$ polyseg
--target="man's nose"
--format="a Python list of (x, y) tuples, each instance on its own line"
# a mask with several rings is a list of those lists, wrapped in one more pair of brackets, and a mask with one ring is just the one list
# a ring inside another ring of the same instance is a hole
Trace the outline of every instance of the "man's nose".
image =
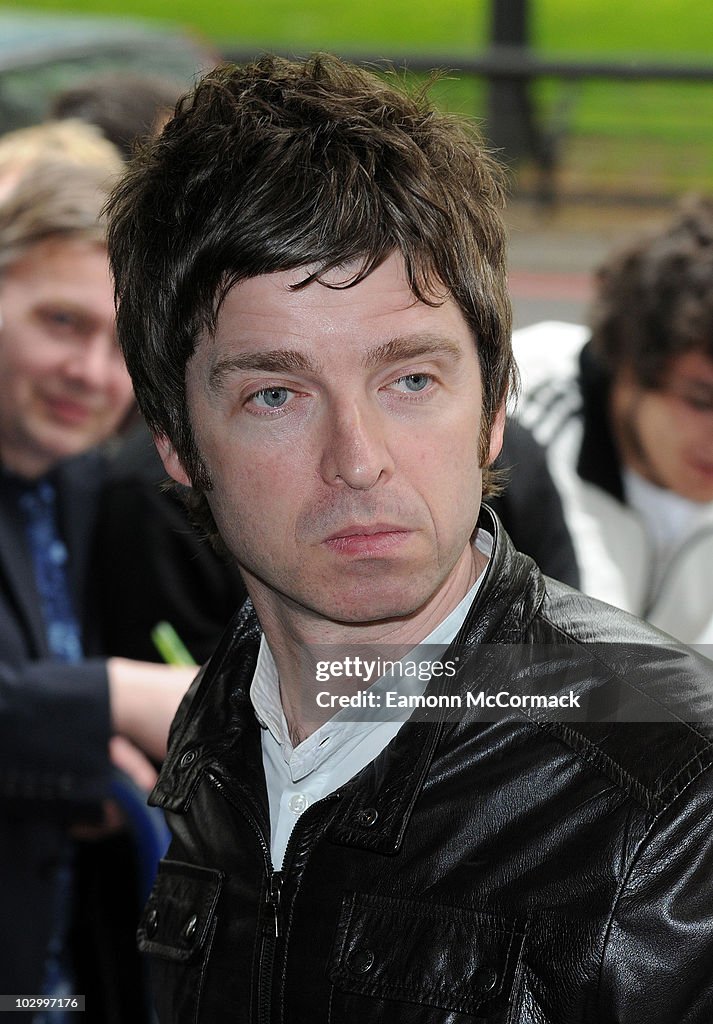
[(331, 409), (326, 419), (324, 444), (321, 466), (322, 477), (327, 483), (334, 484), (342, 483), (353, 489), (365, 490), (391, 477), (394, 468), (387, 422), (383, 414), (377, 407), (365, 400), (345, 402)]
[(121, 363), (121, 358), (113, 338), (99, 332), (86, 339), (84, 344), (73, 349), (65, 364), (65, 370), (67, 378), (84, 387), (97, 390), (105, 388)]

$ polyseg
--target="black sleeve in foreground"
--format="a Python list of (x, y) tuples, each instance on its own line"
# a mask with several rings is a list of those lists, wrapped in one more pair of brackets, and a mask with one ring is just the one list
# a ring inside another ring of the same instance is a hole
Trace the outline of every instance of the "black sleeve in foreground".
[(50, 660), (39, 660), (17, 668), (0, 662), (0, 803), (44, 805), (52, 813), (71, 813), (71, 805), (96, 804), (108, 795), (110, 776), (108, 745), (110, 730), (110, 714), (106, 663), (102, 660), (88, 660), (78, 665), (63, 665)]

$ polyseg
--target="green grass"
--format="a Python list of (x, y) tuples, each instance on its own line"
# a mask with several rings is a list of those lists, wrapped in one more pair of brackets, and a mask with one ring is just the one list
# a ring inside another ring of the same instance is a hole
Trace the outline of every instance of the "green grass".
[[(199, 33), (220, 46), (231, 44), (245, 49), (305, 52), (316, 49), (364, 51), (381, 58), (412, 51), (449, 55), (456, 66), (458, 57), (481, 50), (487, 45), (490, 0), (365, 0), (341, 3), (326, 0), (162, 0), (34, 0), (35, 9), (164, 19)], [(537, 105), (544, 125), (563, 134), (565, 152), (578, 153), (582, 161), (597, 145), (571, 146), (576, 140), (602, 138), (611, 172), (633, 173), (638, 164), (629, 151), (638, 145), (651, 161), (651, 147), (657, 145), (672, 151), (660, 160), (665, 189), (679, 191), (689, 187), (713, 187), (713, 85), (588, 82), (575, 86), (550, 80), (537, 84)], [(713, 63), (712, 13), (708, 0), (531, 0), (532, 39), (537, 50), (546, 56), (619, 57)], [(452, 109), (483, 116), (485, 91), (482, 81), (442, 82), (437, 91), (438, 100)], [(5, 1), (3, 6), (27, 12), (25, 0)]]
[[(93, 0), (73, 0), (69, 3), (58, 0), (40, 0), (32, 5), (36, 9), (149, 17), (169, 20), (193, 29), (218, 43), (231, 42), (248, 46), (300, 50), (365, 46), (387, 54), (396, 48), (457, 48), (464, 51), (481, 42), (486, 32), (487, 5), (459, 0), (454, 3), (413, 3), (409, 0), (365, 0), (359, 3), (336, 3), (325, 0), (268, 0), (257, 3), (240, 0), (208, 0), (198, 3), (193, 0)], [(3, 5), (27, 10), (23, 0)]]
[(533, 35), (539, 47), (551, 52), (586, 54), (634, 55), (679, 58), (685, 56), (710, 60), (713, 55), (713, 40), (711, 36), (711, 6), (704, 0), (532, 0)]
[[(3, 0), (6, 8), (98, 13), (164, 19), (189, 27), (220, 43), (230, 41), (251, 45), (296, 49), (369, 47), (385, 53), (412, 48), (466, 52), (486, 44), (490, 5), (489, 0), (365, 0), (337, 3), (332, 0), (203, 0), (49, 0), (36, 0), (28, 5), (25, 0)], [(705, 58), (711, 55), (711, 8), (704, 0), (531, 0), (532, 35), (537, 47), (548, 52), (617, 54), (632, 53)]]

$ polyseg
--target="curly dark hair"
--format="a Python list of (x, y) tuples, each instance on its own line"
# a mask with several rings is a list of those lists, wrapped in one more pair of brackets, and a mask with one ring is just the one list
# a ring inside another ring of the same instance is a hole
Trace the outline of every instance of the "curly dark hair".
[(161, 135), (138, 155), (109, 203), (109, 246), (119, 302), (118, 333), (141, 408), (152, 430), (169, 438), (197, 490), (211, 488), (194, 441), (185, 401), (185, 366), (201, 336), (214, 332), (222, 298), (240, 280), (311, 265), (318, 268), (299, 288), (348, 263), (359, 267), (346, 288), (359, 282), (395, 251), (401, 252), (414, 296), (434, 305), (450, 293), (473, 331), (483, 375), (485, 440), (493, 417), (516, 377), (510, 342), (511, 316), (506, 280), (502, 174), (472, 126), (434, 110), (423, 92), (416, 95), (329, 55), (318, 55), (299, 63), (268, 55), (245, 67), (221, 66), (207, 76), (181, 104)]
[(687, 197), (665, 227), (641, 237), (612, 256), (597, 272), (597, 289), (591, 316), (593, 350), (613, 377), (621, 370), (631, 371), (642, 386), (656, 389), (663, 383), (663, 377), (672, 358), (691, 350), (699, 350), (713, 360), (713, 200), (701, 197)]

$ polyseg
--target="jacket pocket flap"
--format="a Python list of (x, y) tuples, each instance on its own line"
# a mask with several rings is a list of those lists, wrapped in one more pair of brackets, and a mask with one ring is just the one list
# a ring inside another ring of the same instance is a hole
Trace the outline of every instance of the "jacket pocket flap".
[(331, 982), (341, 991), (365, 996), (397, 1000), (471, 1014), (484, 1010), (490, 1012), (510, 1001), (525, 932), (497, 915), (469, 909), (388, 897), (354, 894), (345, 898), (332, 954), (329, 974)]
[(139, 949), (143, 952), (180, 962), (186, 962), (203, 946), (210, 931), (224, 876), (220, 871), (169, 860), (162, 860), (154, 886), (141, 918), (137, 933)]

